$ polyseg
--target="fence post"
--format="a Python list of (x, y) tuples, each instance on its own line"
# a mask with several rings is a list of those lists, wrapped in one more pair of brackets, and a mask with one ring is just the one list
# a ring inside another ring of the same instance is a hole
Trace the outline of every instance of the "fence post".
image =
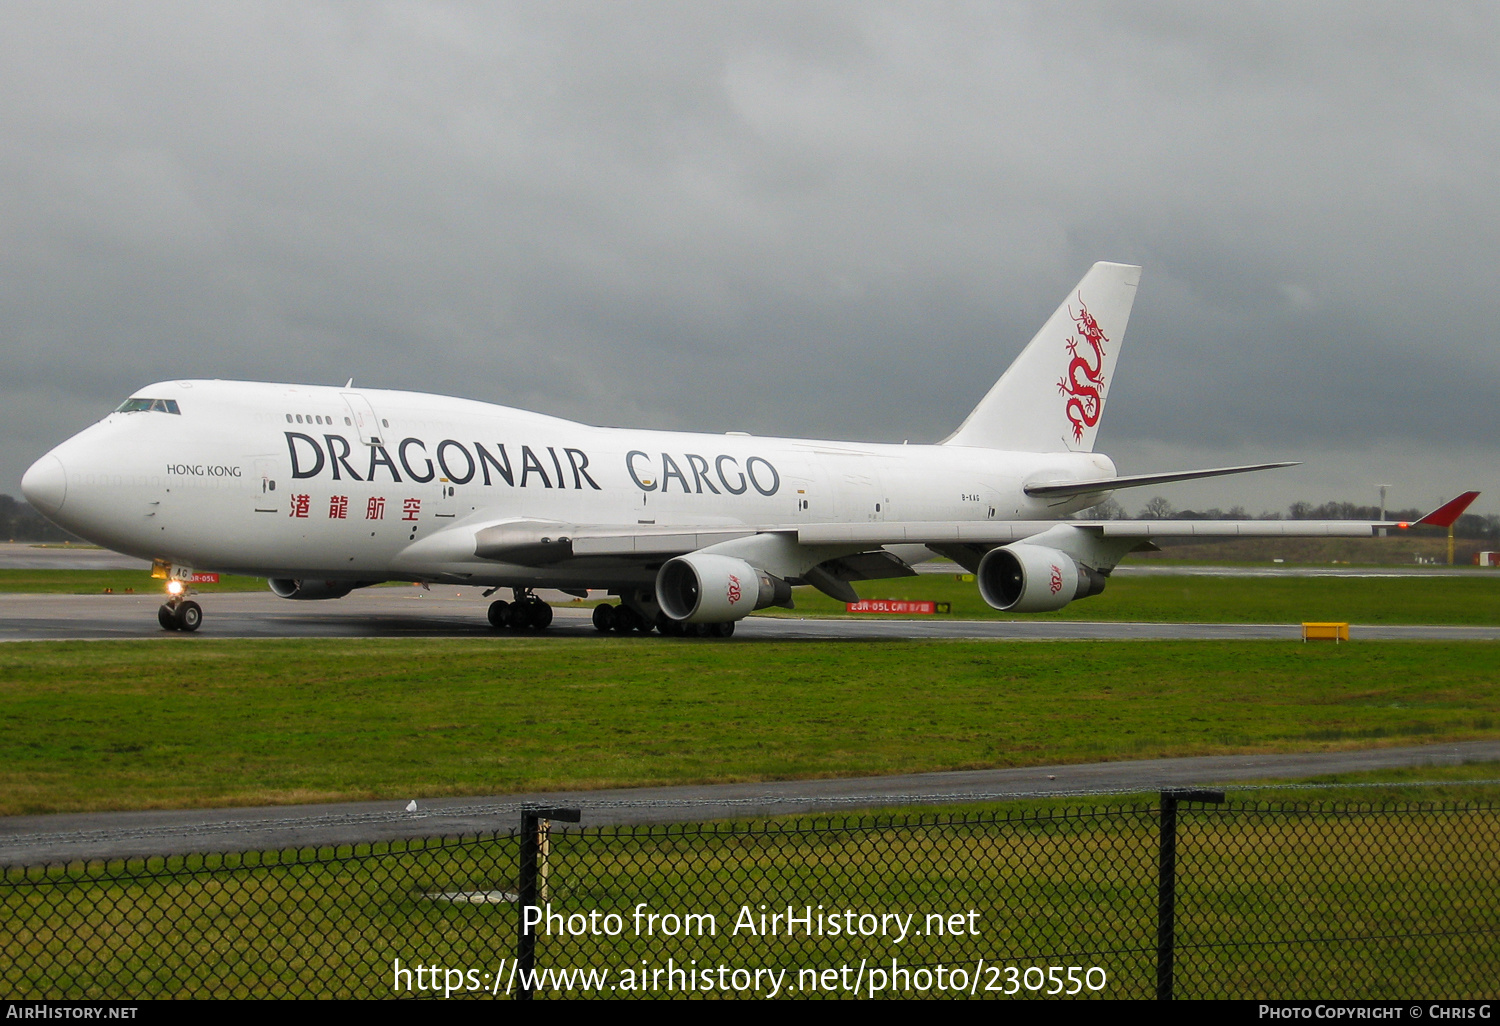
[(1173, 1000), (1175, 924), (1176, 840), (1176, 817), (1178, 801), (1218, 804), (1225, 800), (1225, 792), (1200, 790), (1164, 790), (1160, 793), (1157, 966), (1156, 998), (1163, 1001)]
[(538, 907), (539, 877), (545, 879), (547, 867), (542, 862), (542, 853), (551, 849), (547, 834), (550, 819), (578, 823), (581, 819), (581, 810), (523, 805), (519, 854), (517, 903), (519, 912), (516, 956), (517, 984), (515, 1000), (532, 1001), (535, 966), (535, 934), (527, 928), (526, 915), (528, 909)]

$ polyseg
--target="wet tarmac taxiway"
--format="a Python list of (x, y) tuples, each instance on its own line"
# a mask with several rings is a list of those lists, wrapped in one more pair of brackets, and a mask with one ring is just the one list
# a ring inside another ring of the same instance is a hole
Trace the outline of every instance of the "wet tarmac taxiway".
[[(506, 637), (512, 633), (493, 631), (486, 620), (487, 601), (478, 589), (403, 586), (365, 589), (338, 600), (316, 602), (283, 600), (267, 592), (199, 595), (204, 611), (203, 629), (191, 635), (162, 631), (155, 617), (160, 594), (66, 595), (0, 594), (0, 641), (143, 639), (190, 641), (201, 638)], [(800, 618), (793, 616), (753, 616), (738, 623), (734, 639), (802, 640), (903, 639), (1053, 640), (1071, 639), (1237, 640), (1301, 638), (1299, 624), (1096, 622), (1092, 621), (964, 620), (938, 617)], [(1500, 640), (1500, 626), (1352, 625), (1351, 640)], [(596, 637), (589, 607), (545, 590), (539, 594), (555, 603), (555, 619), (545, 636)]]
[(1215, 756), (914, 774), (902, 776), (559, 792), (424, 800), (407, 812), (408, 799), (334, 804), (224, 809), (94, 813), (0, 818), (0, 866), (105, 858), (354, 843), (513, 829), (523, 803), (582, 809), (584, 825), (689, 822), (738, 817), (1077, 795), (1137, 794), (1168, 788), (1224, 786), (1405, 767), (1456, 765), (1500, 760), (1500, 740), (1357, 751)]

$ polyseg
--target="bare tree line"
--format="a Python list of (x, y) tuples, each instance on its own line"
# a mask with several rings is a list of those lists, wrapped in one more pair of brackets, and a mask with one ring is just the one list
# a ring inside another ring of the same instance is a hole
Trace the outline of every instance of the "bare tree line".
[(82, 540), (46, 520), (27, 502), (19, 501), (8, 495), (0, 494), (0, 541), (78, 541)]
[[(1365, 506), (1347, 502), (1327, 502), (1317, 505), (1302, 501), (1292, 503), (1286, 511), (1265, 511), (1252, 515), (1242, 506), (1237, 505), (1225, 510), (1216, 507), (1204, 510), (1178, 509), (1164, 496), (1154, 496), (1143, 505), (1133, 518), (1144, 520), (1379, 520), (1382, 513), (1378, 506)], [(1471, 539), (1500, 539), (1500, 515), (1463, 514), (1455, 525), (1455, 537)], [(1122, 504), (1111, 498), (1078, 514), (1078, 519), (1097, 520), (1131, 519), (1130, 515)], [(1396, 521), (1415, 521), (1430, 510), (1413, 509), (1385, 510), (1385, 519)]]

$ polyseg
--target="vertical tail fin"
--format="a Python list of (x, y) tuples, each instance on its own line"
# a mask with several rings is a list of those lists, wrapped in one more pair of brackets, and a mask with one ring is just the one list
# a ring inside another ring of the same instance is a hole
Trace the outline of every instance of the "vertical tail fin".
[(945, 444), (1040, 452), (1091, 451), (1142, 271), (1139, 266), (1100, 262), (1095, 264), (954, 434), (944, 440)]

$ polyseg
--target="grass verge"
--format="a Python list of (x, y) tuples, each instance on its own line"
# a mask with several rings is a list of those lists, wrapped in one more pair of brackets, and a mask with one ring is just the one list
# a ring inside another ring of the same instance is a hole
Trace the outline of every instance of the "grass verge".
[(1318, 750), (1495, 737), (1492, 643), (1369, 642), (1321, 647), (1279, 642), (1070, 642), (664, 643), (650, 638), (241, 641), (42, 643), (0, 646), (0, 723), (8, 755), (0, 771), (0, 814), (491, 794), (526, 790), (846, 776), (1254, 751)]
[[(923, 575), (914, 578), (861, 582), (855, 586), (862, 598), (949, 601), (954, 618), (1130, 622), (1217, 622), (1296, 623), (1307, 621), (1342, 621), (1365, 624), (1432, 624), (1475, 625), (1500, 623), (1500, 574), (1469, 577), (1284, 577), (1116, 576), (1101, 595), (1074, 602), (1054, 613), (1007, 614), (992, 610), (980, 597), (976, 584), (957, 575)], [(795, 612), (770, 611), (775, 615), (813, 616), (846, 615), (844, 605), (808, 587), (795, 590)]]
[[(0, 569), (0, 593), (47, 594), (99, 594), (109, 591), (114, 593), (163, 594), (165, 582), (151, 577), (148, 571), (124, 570), (32, 569)], [(266, 591), (266, 579), (222, 574), (218, 584), (193, 584), (194, 589), (206, 594), (230, 592), (249, 592)]]

